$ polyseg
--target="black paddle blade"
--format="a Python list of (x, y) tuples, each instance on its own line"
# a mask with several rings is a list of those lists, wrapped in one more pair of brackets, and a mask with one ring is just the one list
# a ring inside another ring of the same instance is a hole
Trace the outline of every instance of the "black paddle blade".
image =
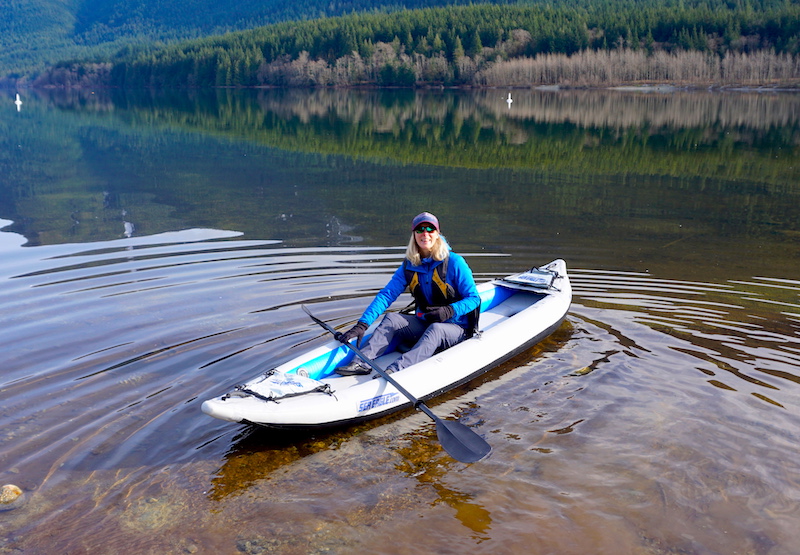
[(480, 461), (491, 453), (492, 447), (481, 437), (468, 427), (458, 421), (437, 419), (436, 424), (437, 434), (440, 442), (447, 453), (456, 460), (466, 463), (472, 463)]

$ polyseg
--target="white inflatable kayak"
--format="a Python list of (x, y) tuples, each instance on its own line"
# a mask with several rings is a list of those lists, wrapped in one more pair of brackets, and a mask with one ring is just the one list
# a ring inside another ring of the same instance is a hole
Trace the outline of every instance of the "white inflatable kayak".
[[(353, 356), (351, 350), (332, 338), (330, 341), (252, 379), (222, 396), (207, 400), (201, 405), (204, 413), (223, 420), (281, 428), (309, 428), (345, 425), (378, 417), (410, 407), (412, 403), (392, 385), (373, 371), (372, 375), (341, 377), (334, 372), (335, 368), (351, 361)], [(480, 334), (390, 376), (415, 397), (421, 400), (429, 399), (469, 381), (543, 340), (559, 327), (569, 309), (572, 293), (565, 262), (559, 259), (539, 268), (478, 285), (481, 298)], [(382, 370), (400, 354), (392, 351), (374, 361)], [(368, 337), (377, 323), (366, 333)]]

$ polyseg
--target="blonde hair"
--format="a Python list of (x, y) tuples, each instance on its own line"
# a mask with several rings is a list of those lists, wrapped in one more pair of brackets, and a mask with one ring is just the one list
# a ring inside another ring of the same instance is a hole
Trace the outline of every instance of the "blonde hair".
[[(446, 259), (449, 255), (450, 248), (445, 238), (439, 233), (431, 249), (431, 258), (438, 261)], [(411, 237), (406, 250), (406, 257), (413, 265), (418, 266), (421, 264), (422, 258), (420, 251), (415, 239), (414, 232), (412, 232)]]

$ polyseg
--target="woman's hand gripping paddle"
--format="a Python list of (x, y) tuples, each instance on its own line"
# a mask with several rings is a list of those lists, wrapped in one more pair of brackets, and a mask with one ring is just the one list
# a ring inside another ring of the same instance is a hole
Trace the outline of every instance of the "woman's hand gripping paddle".
[[(416, 398), (381, 369), (372, 361), (365, 357), (355, 345), (349, 343), (345, 343), (350, 349), (382, 377), (413, 403), (414, 407), (422, 411), (435, 422), (438, 439), (446, 452), (452, 457), (460, 462), (469, 463), (480, 461), (491, 453), (492, 449), (490, 445), (470, 428), (455, 420), (443, 420), (438, 417), (423, 403)], [(336, 331), (326, 323), (314, 316), (306, 306), (302, 305), (303, 310), (310, 316), (312, 320), (329, 332), (335, 335)]]

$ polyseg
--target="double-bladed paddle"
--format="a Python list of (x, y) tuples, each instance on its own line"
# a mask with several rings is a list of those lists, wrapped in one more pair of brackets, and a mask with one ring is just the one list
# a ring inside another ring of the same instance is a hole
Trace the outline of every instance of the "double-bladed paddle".
[[(356, 346), (350, 343), (344, 343), (358, 356), (374, 370), (408, 399), (414, 407), (422, 411), (435, 422), (438, 439), (446, 452), (452, 457), (460, 462), (471, 463), (480, 461), (491, 453), (492, 448), (486, 441), (471, 429), (458, 421), (450, 420), (443, 420), (438, 417), (421, 401), (416, 398), (398, 383), (394, 379), (371, 360), (364, 356)], [(306, 306), (302, 305), (303, 310), (310, 316), (312, 320), (335, 336), (336, 331), (325, 322), (315, 317)]]

